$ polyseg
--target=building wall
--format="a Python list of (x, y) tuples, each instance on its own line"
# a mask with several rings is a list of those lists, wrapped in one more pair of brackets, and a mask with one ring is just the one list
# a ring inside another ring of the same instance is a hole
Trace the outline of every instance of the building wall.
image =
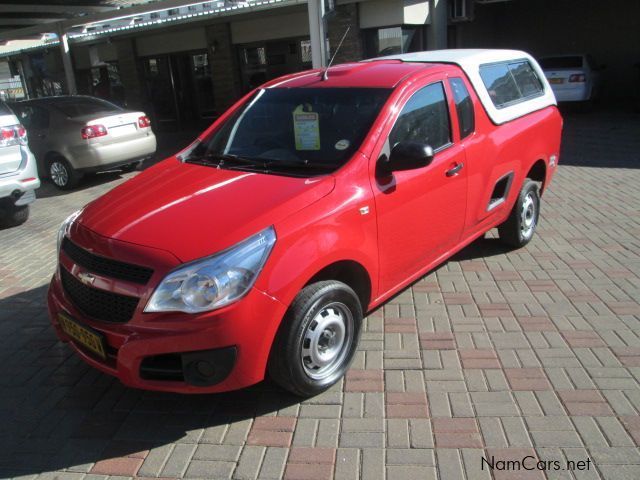
[(136, 47), (138, 56), (142, 57), (154, 55), (202, 49), (207, 49), (207, 39), (204, 27), (184, 27), (150, 35), (146, 35), (136, 39)]
[(605, 97), (614, 98), (629, 97), (637, 87), (638, 71), (633, 65), (640, 61), (640, 1), (610, 0), (606, 3), (599, 0), (583, 0), (579, 2), (568, 0), (552, 0), (514, 1), (485, 5), (475, 4), (475, 21), (458, 26), (457, 47), (483, 47), (524, 49), (536, 56), (561, 53), (591, 53), (597, 63), (607, 64), (603, 74), (605, 85)]
[(136, 109), (149, 110), (140, 72), (140, 68), (134, 40), (130, 38), (125, 38), (114, 41), (117, 52), (119, 72), (121, 81), (124, 87), (125, 99), (129, 108)]
[(72, 46), (71, 53), (75, 69), (87, 69), (104, 62), (114, 61), (118, 59), (118, 54), (116, 46), (113, 42), (103, 42), (93, 45), (84, 45)]
[(309, 36), (309, 21), (306, 9), (302, 11), (288, 12), (284, 12), (280, 14), (267, 16), (258, 14), (251, 18), (240, 20), (231, 21), (231, 35), (234, 44), (243, 44), (267, 40), (282, 39), (303, 36)]
[(360, 60), (364, 57), (363, 42), (360, 26), (358, 4), (354, 3), (352, 4), (340, 5), (336, 6), (335, 10), (328, 22), (328, 35), (330, 48), (329, 53), (329, 60), (335, 52), (345, 32), (349, 29), (341, 47), (336, 56), (334, 62), (336, 64)]
[(220, 114), (235, 102), (240, 94), (240, 84), (239, 73), (237, 65), (235, 51), (231, 41), (231, 29), (228, 23), (210, 25), (206, 30), (207, 41), (209, 48), (211, 63), (211, 69), (214, 88), (214, 99), (216, 111)]

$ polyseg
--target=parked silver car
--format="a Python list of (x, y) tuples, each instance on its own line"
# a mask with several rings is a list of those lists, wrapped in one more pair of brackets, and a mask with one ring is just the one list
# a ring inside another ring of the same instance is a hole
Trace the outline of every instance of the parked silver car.
[(20, 124), (17, 118), (4, 102), (0, 101), (0, 224), (12, 226), (21, 224), (27, 220), (29, 213), (29, 204), (35, 200), (35, 190), (41, 185), (38, 177), (35, 159), (27, 144), (27, 133), (24, 126)]
[(144, 112), (125, 110), (105, 100), (88, 96), (56, 96), (17, 102), (11, 105), (29, 134), (31, 148), (37, 160), (41, 177), (49, 177), (56, 186), (62, 189), (69, 189), (75, 186), (83, 174), (120, 168), (126, 170), (132, 170), (156, 152), (156, 138), (152, 131), (150, 121)]

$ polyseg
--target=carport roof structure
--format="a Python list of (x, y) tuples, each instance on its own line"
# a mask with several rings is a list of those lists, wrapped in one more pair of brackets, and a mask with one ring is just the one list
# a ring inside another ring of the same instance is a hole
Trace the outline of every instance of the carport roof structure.
[[(289, 5), (308, 4), (310, 34), (312, 46), (312, 58), (315, 69), (326, 64), (325, 42), (321, 41), (324, 36), (324, 0), (227, 0), (223, 1), (183, 0), (0, 0), (0, 59), (31, 49), (59, 45), (66, 78), (66, 90), (72, 94), (76, 92), (75, 80), (70, 55), (69, 41), (90, 41), (100, 35), (115, 35), (133, 30), (158, 28), (165, 23), (177, 24), (196, 20), (236, 14), (256, 12)], [(155, 14), (163, 11), (163, 15)]]
[(57, 22), (71, 19), (115, 10), (120, 8), (149, 3), (152, 0), (0, 0), (0, 33), (6, 39), (6, 34), (17, 33), (16, 30), (41, 26), (48, 23)]
[[(125, 30), (154, 28), (165, 22), (179, 23), (198, 19), (193, 17), (210, 17), (262, 10), (294, 4), (306, 4), (309, 0), (251, 0), (247, 1), (235, 0), (218, 1), (188, 0), (0, 0), (0, 57), (10, 55), (27, 49), (41, 47), (59, 43), (60, 36), (66, 34), (68, 39), (87, 40), (102, 34), (119, 34)], [(103, 28), (105, 22), (127, 19), (156, 12), (177, 10), (181, 7), (197, 8), (199, 13), (191, 15), (175, 15), (170, 18), (165, 17), (150, 21), (148, 17), (143, 21), (127, 27)], [(86, 28), (100, 24), (100, 28)]]

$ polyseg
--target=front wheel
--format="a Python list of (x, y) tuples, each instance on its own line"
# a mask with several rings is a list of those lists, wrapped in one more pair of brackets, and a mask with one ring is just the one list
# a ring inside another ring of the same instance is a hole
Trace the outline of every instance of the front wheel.
[(297, 295), (284, 318), (273, 346), (269, 366), (269, 372), (273, 380), (285, 389), (299, 396), (308, 397), (321, 393), (340, 380), (345, 373), (355, 353), (358, 343), (363, 315), (362, 307), (358, 298), (354, 291), (344, 283), (332, 280), (314, 283), (306, 287)]
[(499, 236), (502, 241), (507, 244), (518, 248), (526, 245), (532, 239), (538, 224), (540, 207), (540, 196), (538, 186), (535, 182), (527, 178), (524, 183), (520, 192), (517, 200), (509, 216), (505, 222), (498, 227)]

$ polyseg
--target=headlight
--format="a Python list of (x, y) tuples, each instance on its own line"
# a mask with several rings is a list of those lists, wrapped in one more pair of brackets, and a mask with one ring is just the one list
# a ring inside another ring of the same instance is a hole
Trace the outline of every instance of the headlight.
[(153, 293), (144, 311), (151, 312), (179, 311), (193, 313), (208, 311), (230, 304), (245, 295), (253, 285), (260, 271), (264, 265), (275, 242), (276, 236), (272, 226), (218, 254), (182, 266), (167, 275)]
[(57, 236), (57, 250), (58, 254), (59, 254), (62, 241), (68, 232), (69, 228), (73, 222), (81, 213), (82, 209), (80, 209), (68, 216), (62, 223), (58, 231)]

